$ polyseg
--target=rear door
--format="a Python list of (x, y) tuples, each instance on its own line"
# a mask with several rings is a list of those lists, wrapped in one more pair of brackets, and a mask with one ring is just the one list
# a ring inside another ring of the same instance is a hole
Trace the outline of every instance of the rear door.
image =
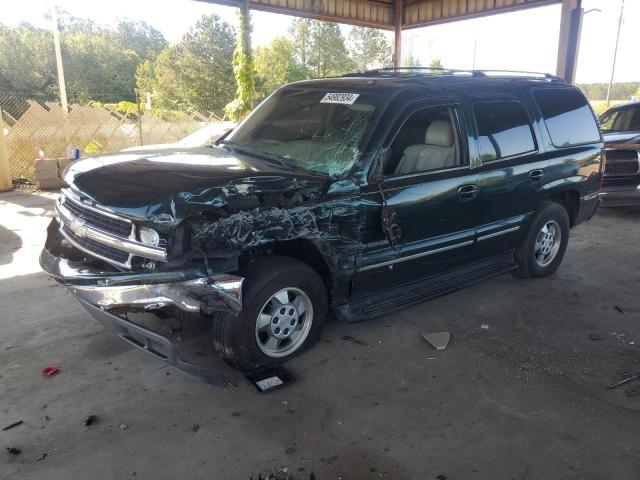
[(477, 235), (472, 257), (477, 260), (508, 251), (518, 244), (527, 221), (545, 196), (543, 188), (548, 171), (549, 161), (540, 153), (538, 126), (527, 105), (528, 99), (524, 98), (500, 96), (474, 99), (469, 105), (475, 128), (475, 147), (478, 153), (480, 164), (477, 170), (479, 191), (476, 211)]
[[(477, 196), (477, 174), (469, 166), (467, 129), (462, 118), (460, 106), (454, 102), (417, 102), (407, 109), (385, 142), (384, 180), (380, 182), (371, 180), (362, 190), (364, 217), (361, 248), (358, 256), (352, 294), (356, 297), (428, 277), (468, 262), (474, 238), (473, 211)], [(390, 242), (382, 227), (382, 215), (390, 217), (398, 237), (396, 242)], [(451, 127), (450, 138), (447, 125)]]

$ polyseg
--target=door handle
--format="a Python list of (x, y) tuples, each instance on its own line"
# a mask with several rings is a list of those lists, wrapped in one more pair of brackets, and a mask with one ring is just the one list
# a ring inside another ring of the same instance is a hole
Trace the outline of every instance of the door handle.
[(457, 191), (458, 199), (462, 201), (468, 201), (477, 198), (478, 186), (474, 184), (467, 184), (459, 187)]
[(545, 176), (545, 174), (543, 170), (534, 170), (530, 171), (528, 176), (529, 180), (529, 182), (533, 183), (538, 182)]

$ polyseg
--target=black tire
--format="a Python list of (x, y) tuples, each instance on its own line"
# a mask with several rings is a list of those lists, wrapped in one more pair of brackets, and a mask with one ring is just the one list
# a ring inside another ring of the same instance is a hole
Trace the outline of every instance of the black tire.
[[(226, 362), (233, 367), (242, 371), (249, 371), (273, 364), (281, 363), (299, 355), (314, 345), (319, 339), (328, 311), (328, 301), (326, 287), (318, 273), (305, 263), (285, 256), (267, 256), (250, 263), (240, 274), (245, 280), (243, 287), (243, 311), (237, 316), (227, 313), (216, 313), (213, 318), (212, 327), (213, 344), (216, 350)], [(282, 289), (291, 287), (299, 289), (306, 294), (313, 307), (313, 315), (309, 331), (304, 341), (296, 350), (285, 356), (275, 357), (266, 355), (258, 345), (256, 323), (263, 306), (274, 294)]]
[[(551, 201), (543, 201), (538, 210), (533, 217), (526, 235), (516, 253), (516, 260), (518, 263), (518, 268), (514, 271), (515, 275), (522, 278), (545, 277), (554, 273), (557, 269), (562, 261), (567, 247), (569, 235), (570, 223), (568, 214), (565, 208), (561, 204)], [(559, 228), (561, 235), (557, 252), (553, 258), (548, 264), (541, 266), (536, 260), (536, 241), (543, 227), (550, 222), (554, 222)]]

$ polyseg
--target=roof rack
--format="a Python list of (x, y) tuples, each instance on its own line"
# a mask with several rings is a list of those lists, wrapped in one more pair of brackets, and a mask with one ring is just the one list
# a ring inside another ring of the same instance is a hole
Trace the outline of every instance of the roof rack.
[(512, 76), (528, 78), (541, 78), (549, 81), (566, 83), (563, 79), (554, 75), (547, 73), (526, 71), (504, 70), (478, 70), (456, 69), (437, 67), (387, 67), (355, 73), (351, 73), (344, 76), (373, 76), (388, 73), (411, 73), (413, 72), (431, 76), (448, 75), (456, 76), (459, 75), (466, 75), (474, 77), (506, 76), (510, 77)]

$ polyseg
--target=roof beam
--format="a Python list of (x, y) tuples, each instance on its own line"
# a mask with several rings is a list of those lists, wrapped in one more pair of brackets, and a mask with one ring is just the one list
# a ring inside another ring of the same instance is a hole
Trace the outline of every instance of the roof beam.
[[(249, 0), (249, 9), (274, 13), (290, 15), (301, 17), (380, 29), (394, 30), (394, 5), (393, 0)], [(238, 0), (197, 0), (203, 2), (238, 7), (242, 3)]]
[[(396, 31), (397, 6), (395, 0), (249, 0), (250, 9), (308, 18)], [(516, 11), (548, 5), (562, 3), (562, 0), (402, 0), (402, 30)], [(197, 0), (202, 2), (239, 7), (241, 0)]]

